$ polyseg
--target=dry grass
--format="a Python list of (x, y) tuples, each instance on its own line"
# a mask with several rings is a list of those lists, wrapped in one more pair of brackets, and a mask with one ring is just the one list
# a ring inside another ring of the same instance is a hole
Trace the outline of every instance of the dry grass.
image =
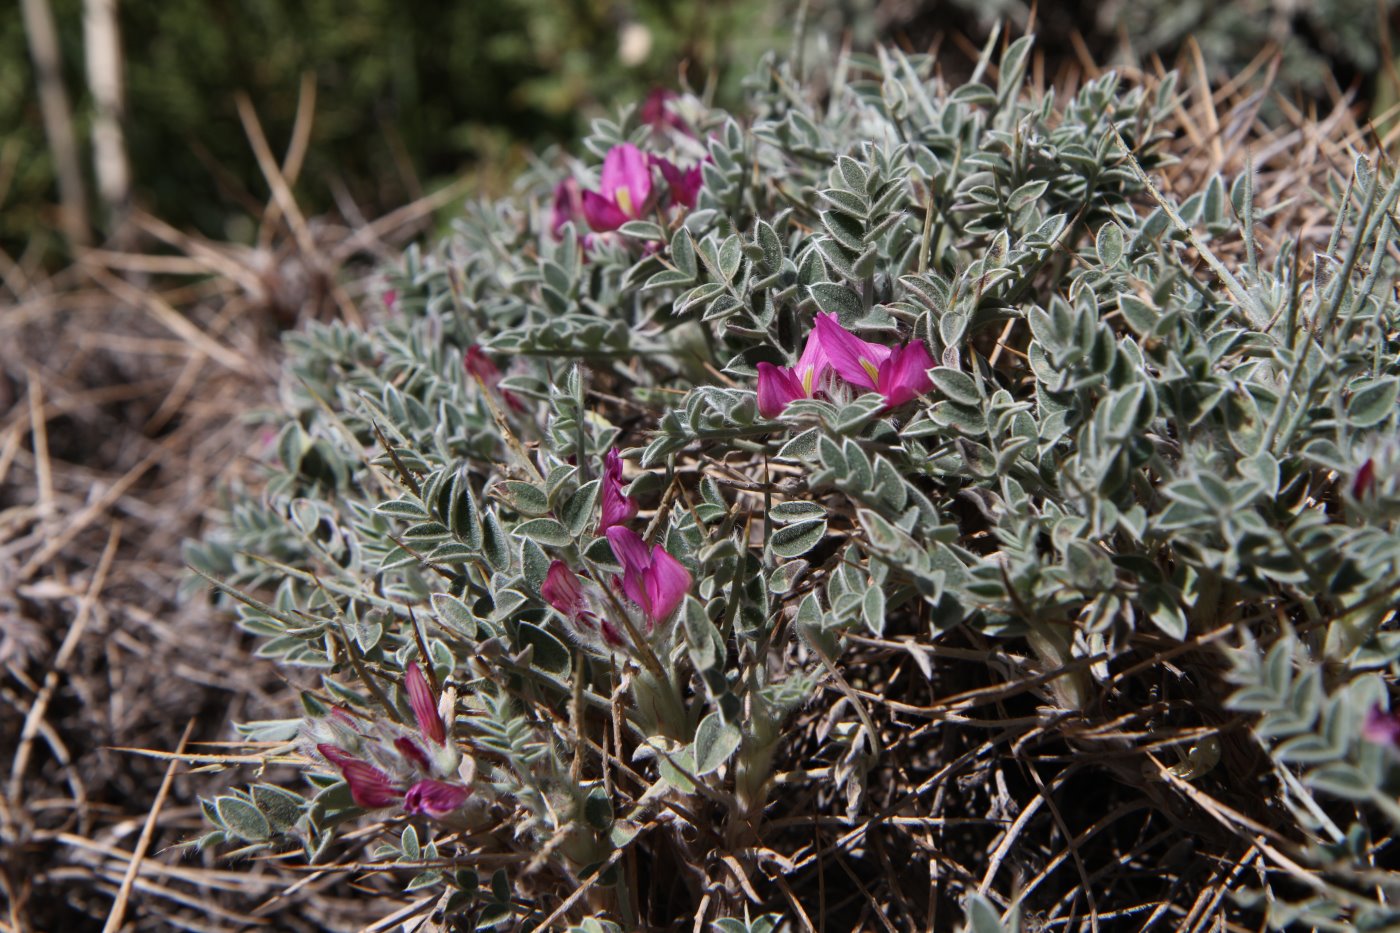
[[(221, 488), (257, 481), (257, 463), (270, 434), (253, 416), (272, 409), (279, 372), (278, 334), (305, 316), (358, 316), (353, 280), (367, 257), (391, 257), (460, 187), (368, 223), (347, 203), (352, 222), (303, 218), (289, 195), (310, 121), (300, 123), (284, 163), (265, 163), (278, 195), (267, 207), (255, 249), (202, 241), (137, 213), (125, 235), (141, 239), (147, 251), (86, 250), (76, 266), (49, 280), (6, 259), (0, 265), (8, 305), (0, 316), (0, 645), (0, 845), (0, 932), (109, 929), (317, 929), (360, 925), (369, 907), (340, 885), (266, 864), (230, 866), (174, 848), (202, 833), (198, 797), (215, 790), (221, 779), (141, 750), (185, 751), (218, 755), (233, 721), (286, 715), (288, 690), (270, 666), (257, 664), (251, 644), (197, 591), (190, 595), (181, 546), (218, 513)], [(262, 155), (270, 156), (250, 107), (242, 111)]]
[[(219, 786), (211, 768), (252, 759), (221, 746), (233, 721), (284, 716), (294, 707), (275, 671), (202, 595), (182, 599), (182, 541), (201, 534), (228, 483), (254, 483), (266, 434), (246, 417), (273, 401), (278, 372), (277, 333), (307, 314), (358, 318), (371, 304), (350, 285), (356, 256), (387, 254), (435, 205), (422, 202), (377, 223), (307, 221), (291, 199), (303, 130), (279, 166), (246, 107), (242, 114), (273, 190), (257, 250), (200, 241), (146, 216), (133, 219), (150, 252), (89, 250), (79, 265), (51, 281), (3, 260), (0, 273), (13, 304), (0, 318), (0, 739), (8, 765), (0, 765), (0, 933), (96, 929), (354, 929), (401, 910), (410, 917), (427, 902), (360, 896), (356, 885), (380, 886), (356, 870), (311, 872), (273, 859), (231, 865), (175, 847), (203, 832), (197, 799)], [(791, 729), (797, 743), (828, 728), (856, 696), (876, 723), (886, 751), (857, 824), (785, 823), (780, 805), (750, 858), (783, 893), (804, 929), (948, 929), (954, 921), (944, 887), (950, 881), (995, 894), (1013, 876), (1020, 891), (1046, 884), (1065, 892), (1059, 915), (1038, 918), (1046, 930), (1078, 926), (1199, 930), (1230, 928), (1224, 891), (1273, 857), (1249, 814), (1220, 784), (1167, 782), (1161, 800), (1104, 808), (1102, 771), (1070, 767), (1059, 786), (1043, 787), (1034, 762), (1065, 747), (1045, 728), (949, 737), (937, 723), (975, 720), (978, 705), (999, 703), (1001, 720), (1027, 698), (988, 683), (927, 685), (908, 643), (855, 638), (842, 666), (850, 693), (834, 684)], [(1259, 226), (1262, 259), (1269, 262), (1283, 236), (1306, 240), (1303, 258), (1326, 245), (1329, 207), (1309, 193), (1348, 175), (1354, 151), (1374, 151), (1375, 143), (1340, 93), (1330, 111), (1305, 114), (1283, 104), (1291, 122), (1267, 131), (1254, 122), (1268, 89), (1271, 63), (1263, 58), (1231, 85), (1210, 92), (1197, 83), (1183, 101), (1176, 150), (1182, 161), (1160, 179), (1167, 192), (1195, 191), (1216, 171), (1232, 176), (1253, 161), (1259, 205), (1280, 208)], [(1145, 696), (1139, 710), (1074, 743), (1106, 757), (1168, 708), (1169, 698)], [(1138, 907), (1102, 912), (1073, 891), (1110, 885), (1145, 891)], [(1064, 89), (1093, 68), (1086, 62), (1049, 75), (1043, 59), (1034, 73)], [(1088, 864), (1115, 866), (1116, 881), (1086, 876)], [(964, 640), (931, 649), (985, 652), (988, 646)], [(1164, 745), (1176, 740), (1167, 717), (1152, 726)], [(1197, 836), (1194, 850), (1180, 846), (1182, 817)], [(1025, 832), (1047, 814), (1060, 832)], [(1221, 719), (1220, 734), (1239, 736), (1239, 721)], [(799, 903), (822, 904), (821, 916), (806, 918)], [(1233, 263), (1234, 244), (1213, 243)], [(855, 893), (839, 904), (827, 890)], [(1184, 650), (1205, 650), (1208, 634)]]

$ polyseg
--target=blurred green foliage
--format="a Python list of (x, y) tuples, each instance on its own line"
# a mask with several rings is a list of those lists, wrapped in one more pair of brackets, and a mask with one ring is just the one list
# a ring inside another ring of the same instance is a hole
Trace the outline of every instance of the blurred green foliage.
[[(738, 78), (766, 49), (786, 48), (803, 17), (813, 38), (864, 44), (894, 33), (920, 45), (942, 30), (981, 34), (1000, 16), (1011, 21), (1013, 36), (1028, 22), (1028, 0), (877, 3), (872, 0), (493, 0), (397, 4), (387, 0), (313, 0), (292, 4), (268, 0), (129, 0), (120, 6), (127, 112), (125, 129), (137, 203), (174, 224), (226, 239), (249, 227), (228, 222), (256, 212), (267, 192), (237, 117), (233, 93), (242, 89), (253, 99), (274, 149), (284, 149), (294, 123), (300, 76), (310, 71), (317, 82), (316, 122), (298, 196), (312, 215), (331, 207), (340, 183), (368, 217), (407, 202), (432, 181), (482, 164), (508, 179), (529, 151), (574, 138), (617, 100), (639, 100), (651, 86), (676, 86), (682, 79), (698, 90), (712, 82), (714, 103), (730, 107), (738, 100)], [(1071, 32), (1080, 32), (1099, 61), (1112, 63), (1126, 37), (1133, 54), (1172, 57), (1194, 33), (1214, 77), (1237, 73), (1270, 41), (1282, 48), (1281, 89), (1319, 95), (1331, 73), (1342, 83), (1384, 71), (1384, 14), (1400, 10), (1400, 0), (1240, 0), (1213, 4), (1204, 0), (1076, 1), (1040, 5), (1035, 26), (1043, 49), (1069, 54)], [(0, 247), (12, 255), (31, 248), (44, 251), (50, 265), (63, 257), (53, 225), (55, 185), (22, 19), (14, 14), (0, 22), (0, 55), (11, 64), (0, 76)], [(81, 0), (52, 0), (78, 135), (86, 157), (90, 104), (84, 69)]]
[[(314, 73), (318, 90), (313, 138), (298, 193), (310, 214), (333, 205), (333, 182), (341, 182), (367, 215), (403, 204), (431, 179), (458, 173), (483, 157), (498, 163), (513, 142), (532, 147), (572, 138), (616, 99), (639, 99), (654, 85), (675, 86), (681, 78), (702, 89), (714, 74), (717, 100), (734, 97), (739, 73), (763, 50), (783, 41), (788, 4), (646, 0), (507, 0), (400, 4), (387, 0), (314, 0), (290, 4), (272, 0), (130, 0), (119, 7), (126, 85), (126, 140), (138, 203), (171, 222), (223, 238), (230, 218), (256, 210), (267, 194), (233, 104), (236, 90), (250, 94), (275, 150), (284, 150), (295, 119), (300, 76)], [(0, 244), (9, 252), (57, 241), (51, 229), (55, 186), (22, 19), (13, 15), (0, 22), (0, 53), (15, 66), (0, 72), (0, 163), (14, 166), (14, 180), (0, 204)], [(83, 58), (82, 5), (78, 0), (51, 0), (60, 35), (66, 79), (86, 160), (89, 102)]]

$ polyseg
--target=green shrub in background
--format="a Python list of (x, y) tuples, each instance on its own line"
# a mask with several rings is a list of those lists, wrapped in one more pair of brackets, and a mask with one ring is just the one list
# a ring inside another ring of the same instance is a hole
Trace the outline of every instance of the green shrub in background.
[[(735, 99), (739, 77), (758, 51), (779, 42), (787, 23), (782, 4), (592, 0), (570, 3), (530, 0), (405, 5), (379, 0), (305, 3), (128, 1), (119, 5), (127, 84), (125, 132), (138, 201), (167, 221), (224, 238), (229, 217), (254, 215), (267, 193), (234, 107), (233, 92), (248, 92), (275, 147), (284, 147), (292, 129), (301, 74), (314, 72), (318, 89), (316, 123), (299, 193), (309, 214), (333, 207), (332, 181), (342, 181), (368, 216), (400, 206), (418, 194), (414, 183), (457, 174), (480, 157), (501, 164), (513, 142), (534, 146), (575, 138), (599, 100), (642, 96), (653, 86), (674, 87), (681, 72), (699, 88), (715, 74), (717, 99)], [(0, 51), (13, 66), (0, 73), (0, 125), (6, 128), (0, 152), (18, 168), (0, 214), (0, 245), (15, 255), (51, 225), (54, 182), (21, 18), (10, 15), (0, 26)], [(90, 100), (85, 92), (81, 2), (56, 0), (53, 7), (84, 152)]]
[[(319, 87), (316, 128), (299, 195), (313, 215), (333, 206), (331, 180), (341, 180), (368, 215), (399, 206), (417, 194), (414, 182), (454, 175), (481, 157), (498, 171), (511, 144), (571, 140), (597, 112), (597, 102), (640, 97), (652, 85), (674, 86), (680, 69), (697, 89), (716, 76), (715, 101), (724, 106), (736, 100), (738, 79), (763, 49), (784, 46), (793, 23), (804, 20), (834, 43), (847, 31), (860, 44), (901, 31), (921, 42), (950, 31), (979, 32), (1004, 15), (1023, 25), (1030, 5), (1013, 0), (997, 3), (874, 4), (871, 0), (786, 0), (782, 3), (588, 0), (569, 3), (534, 0), (401, 5), (378, 0), (301, 4), (129, 0), (118, 7), (126, 59), (127, 112), (125, 128), (138, 201), (160, 217), (215, 237), (245, 238), (246, 222), (229, 229), (228, 219), (255, 214), (266, 193), (235, 112), (232, 93), (249, 92), (276, 146), (289, 138), (301, 74), (313, 71)], [(1200, 42), (1213, 77), (1236, 74), (1269, 41), (1285, 51), (1279, 87), (1287, 93), (1321, 94), (1324, 73), (1382, 78), (1384, 33), (1373, 0), (1194, 2), (1041, 4), (1038, 24), (1051, 55), (1069, 55), (1071, 31), (1083, 33), (1098, 61), (1111, 61), (1124, 34), (1139, 58), (1156, 52), (1171, 60), (1189, 34)], [(21, 18), (13, 15), (0, 24), (0, 54), (13, 65), (0, 74), (0, 179), (14, 171), (0, 204), (0, 246), (12, 254), (53, 242), (54, 171), (42, 128)], [(90, 103), (85, 91), (80, 0), (52, 0), (81, 144), (85, 152)], [(1382, 0), (1383, 11), (1394, 11), (1396, 0)]]
[[(1330, 79), (1346, 91), (1354, 80), (1362, 80), (1363, 101), (1377, 95), (1373, 81), (1395, 83), (1386, 59), (1393, 15), (1400, 5), (1396, 0), (1231, 0), (1114, 0), (1034, 5), (1020, 0), (952, 0), (957, 7), (974, 17), (985, 31), (1004, 18), (1024, 27), (1032, 6), (1037, 6), (1037, 28), (1044, 44), (1068, 49), (1071, 33), (1078, 32), (1101, 63), (1116, 64), (1126, 58), (1137, 65), (1159, 55), (1170, 65), (1191, 38), (1199, 45), (1211, 80), (1220, 83), (1240, 73), (1267, 47), (1282, 54), (1275, 87), (1288, 96), (1326, 97)], [(940, 31), (943, 23), (932, 20), (928, 10), (917, 6), (894, 8), (889, 28), (917, 27), (920, 32)]]
[(535, 166), (511, 199), (475, 203), (441, 243), (407, 254), (378, 320), (366, 331), (330, 324), (289, 336), (282, 425), (266, 493), (234, 503), (224, 533), (191, 547), (190, 558), (304, 693), (296, 718), (241, 727), (301, 767), (301, 783), (261, 784), (208, 801), (209, 844), (382, 864), (439, 919), (463, 929), (569, 922), (597, 931), (711, 919), (718, 930), (798, 929), (798, 909), (838, 929), (873, 928), (872, 909), (919, 930), (966, 907), (971, 928), (1089, 928), (1086, 916), (1305, 923), (1328, 929), (1393, 926), (1400, 883), (1371, 845), (1397, 817), (1394, 692), (1400, 532), (1400, 311), (1391, 292), (1399, 185), (1362, 157), (1332, 190), (1297, 194), (1333, 205), (1331, 239), (1304, 247), (1242, 174), (1170, 203), (1149, 187), (1148, 173), (1168, 163), (1176, 82), (1129, 88), (1109, 73), (1062, 101), (1026, 90), (1029, 38), (980, 60), (970, 84), (945, 86), (928, 58), (894, 51), (758, 65), (742, 120), (688, 97), (670, 105), (685, 127), (634, 108), (594, 124), (575, 164)]

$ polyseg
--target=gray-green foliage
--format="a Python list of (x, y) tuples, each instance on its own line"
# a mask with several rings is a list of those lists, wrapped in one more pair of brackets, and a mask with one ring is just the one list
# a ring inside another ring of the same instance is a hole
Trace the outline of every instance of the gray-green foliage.
[[(1150, 173), (1169, 162), (1174, 83), (1128, 88), (1109, 73), (1062, 102), (1024, 89), (1029, 38), (1007, 47), (993, 81), (945, 88), (928, 58), (885, 49), (809, 75), (772, 60), (755, 71), (742, 117), (685, 106), (697, 135), (669, 137), (669, 157), (707, 161), (696, 209), (632, 222), (610, 237), (549, 236), (552, 168), (524, 177), (518, 198), (471, 206), (444, 242), (404, 256), (394, 309), (366, 331), (319, 324), (289, 339), (283, 427), (264, 499), (235, 506), (224, 538), (191, 547), (192, 563), (221, 582), (267, 659), (296, 668), (312, 720), (333, 704), (402, 720), (383, 693), (421, 653), (457, 689), (455, 735), (476, 762), (477, 827), (505, 819), (509, 832), (440, 842), (432, 822), (415, 829), (411, 849), (443, 856), (411, 883), (443, 886), (446, 908), (485, 922), (541, 922), (583, 878), (616, 890), (615, 912), (579, 928), (635, 921), (638, 897), (616, 865), (625, 851), (683, 853), (691, 892), (718, 891), (713, 909), (741, 912), (745, 893), (719, 858), (802, 842), (763, 832), (764, 813), (855, 820), (868, 811), (892, 736), (848, 693), (855, 715), (821, 729), (789, 727), (841, 693), (831, 686), (862, 644), (903, 645), (930, 677), (1022, 678), (1070, 770), (1094, 766), (1092, 730), (1116, 719), (1133, 726), (1105, 761), (1120, 776), (1147, 768), (1152, 802), (1261, 775), (1220, 775), (1238, 744), (1266, 750), (1264, 808), (1288, 853), (1316, 874), (1320, 901), (1269, 886), (1291, 868), (1263, 859), (1259, 897), (1276, 925), (1306, 913), (1383, 924), (1397, 879), (1369, 865), (1368, 814), (1395, 815), (1393, 755), (1358, 738), (1370, 705), (1383, 704), (1400, 646), (1392, 630), (1400, 558), (1397, 411), (1400, 319), (1392, 293), (1398, 185), (1362, 157), (1330, 193), (1336, 227), (1316, 253), (1285, 229), (1258, 243), (1281, 205), (1257, 203), (1251, 177), (1220, 178), (1176, 204), (1150, 188)], [(596, 529), (601, 456), (615, 444), (630, 452), (648, 538), (685, 563), (695, 582), (675, 619), (652, 638), (654, 657), (601, 654), (540, 597), (551, 559), (606, 573), (616, 561)], [(871, 341), (923, 340), (935, 359), (931, 393), (891, 413), (875, 394), (797, 400), (774, 421), (759, 414), (753, 387), (758, 362), (791, 363), (819, 309)], [(210, 803), (211, 842), (303, 847), (322, 858), (352, 807), (344, 785), (321, 767), (306, 798), (255, 788)], [(596, 125), (584, 148), (598, 158), (621, 141), (664, 146), (631, 112)], [(484, 852), (531, 852), (532, 877), (497, 871), (488, 897), (464, 871)], [(462, 356), (475, 343), (510, 365), (495, 388), (466, 376)], [(973, 930), (1019, 906), (1012, 888), (972, 901)], [(1138, 688), (1167, 670), (1180, 675), (1150, 724)], [(256, 738), (295, 738), (294, 720), (245, 726)], [(413, 863), (402, 827), (376, 857)], [(1231, 709), (1259, 716), (1251, 733), (1221, 728)], [(1018, 907), (1027, 916), (1055, 904), (1048, 884)], [(997, 705), (978, 715), (1008, 718), (1002, 739), (1030, 728)], [(920, 652), (949, 641), (983, 647), (933, 658)], [(597, 167), (564, 168), (589, 188)], [(774, 910), (789, 903), (754, 875)], [(1343, 819), (1338, 799), (1364, 806)]]

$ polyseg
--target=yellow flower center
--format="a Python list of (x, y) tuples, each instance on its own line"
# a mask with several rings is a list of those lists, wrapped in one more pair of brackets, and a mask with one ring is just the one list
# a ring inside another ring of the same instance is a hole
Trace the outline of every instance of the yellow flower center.
[(862, 367), (870, 377), (872, 383), (878, 383), (878, 367), (870, 361), (861, 357), (859, 361)]
[(625, 215), (635, 218), (637, 216), (635, 207), (631, 198), (630, 191), (626, 188), (619, 188), (614, 191), (614, 200)]

